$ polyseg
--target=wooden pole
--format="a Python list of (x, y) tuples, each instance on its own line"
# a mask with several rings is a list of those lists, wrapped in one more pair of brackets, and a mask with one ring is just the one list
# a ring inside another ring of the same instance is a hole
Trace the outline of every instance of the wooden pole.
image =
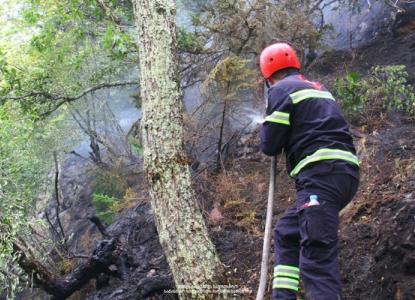
[(257, 295), (256, 300), (263, 300), (268, 280), (268, 262), (270, 246), (272, 226), (273, 208), (274, 202), (274, 198), (276, 175), (276, 156), (271, 157), (270, 180), (269, 189), (267, 210), (265, 230), (262, 260), (261, 269), (261, 274), (259, 287)]

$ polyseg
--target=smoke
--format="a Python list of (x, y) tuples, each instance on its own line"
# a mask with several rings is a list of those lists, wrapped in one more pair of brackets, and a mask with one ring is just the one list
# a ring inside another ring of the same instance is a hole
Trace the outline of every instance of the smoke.
[(116, 116), (119, 123), (125, 134), (127, 134), (131, 127), (137, 120), (141, 119), (142, 112), (141, 109), (137, 109), (135, 106), (131, 105), (123, 108), (123, 110)]
[(88, 157), (91, 150), (92, 144), (98, 142), (100, 150), (103, 156), (107, 151), (107, 147), (111, 148), (111, 153), (116, 153), (124, 157), (130, 157), (131, 150), (127, 135), (134, 125), (141, 117), (141, 109), (137, 109), (134, 102), (129, 95), (135, 92), (135, 88), (127, 89), (114, 89), (111, 96), (108, 90), (95, 93), (95, 98), (89, 102), (88, 107), (83, 106), (83, 103), (78, 103), (78, 109), (72, 111), (73, 117), (72, 123), (73, 127), (72, 133), (69, 142), (76, 153), (84, 157)]
[(247, 114), (247, 117), (251, 120), (254, 125), (258, 125), (263, 123), (265, 121), (264, 116), (256, 113), (255, 114), (253, 113), (249, 113), (251, 114)]
[[(335, 43), (334, 47), (339, 50), (342, 49), (349, 49), (350, 46), (355, 47), (369, 42), (380, 34), (382, 35), (387, 33), (388, 29), (387, 19), (390, 17), (390, 8), (380, 1), (371, 1), (371, 7), (369, 8), (367, 0), (358, 0), (361, 7), (360, 13), (359, 11), (352, 12), (345, 8), (334, 10), (338, 3), (331, 4), (324, 9), (324, 19), (327, 24), (333, 25), (335, 31), (338, 36), (335, 39)], [(326, 0), (322, 5), (331, 1)]]

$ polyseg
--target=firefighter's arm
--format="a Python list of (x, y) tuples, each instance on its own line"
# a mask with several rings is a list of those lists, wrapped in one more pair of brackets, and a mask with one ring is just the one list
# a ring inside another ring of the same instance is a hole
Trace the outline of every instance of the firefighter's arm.
[(271, 156), (274, 156), (281, 153), (283, 148), (285, 147), (288, 136), (290, 124), (290, 116), (293, 106), (291, 98), (284, 90), (272, 86), (269, 92), (268, 103), (265, 120), (261, 128), (260, 132), (261, 148), (264, 154)]

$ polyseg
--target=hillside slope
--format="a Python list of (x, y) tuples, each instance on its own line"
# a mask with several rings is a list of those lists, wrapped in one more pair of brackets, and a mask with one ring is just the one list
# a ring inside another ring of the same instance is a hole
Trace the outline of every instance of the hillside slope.
[[(415, 117), (400, 112), (379, 110), (376, 115), (368, 122), (350, 120), (361, 166), (361, 185), (355, 199), (341, 214), (341, 227), (339, 233), (339, 255), (344, 285), (345, 300), (367, 299), (374, 300), (415, 300)], [(259, 151), (258, 128), (253, 127), (240, 139), (237, 158), (229, 160), (224, 174), (213, 174), (206, 171), (200, 172), (194, 183), (200, 205), (219, 255), (226, 268), (231, 283), (238, 292), (234, 299), (255, 299), (258, 285), (262, 251), (262, 241), (265, 221), (270, 159)], [(159, 243), (152, 213), (145, 188), (137, 186), (135, 190), (141, 199), (128, 209), (121, 210), (108, 231), (117, 236), (124, 246), (119, 256), (123, 259), (114, 272), (104, 277), (98, 286), (90, 285), (70, 299), (108, 300), (121, 299), (175, 299), (174, 294), (163, 293), (165, 289), (173, 288), (171, 274)], [(346, 68), (363, 76), (374, 66), (404, 64), (409, 75), (408, 83), (415, 87), (415, 23), (407, 22), (396, 28), (395, 34), (377, 39), (368, 44), (352, 50), (326, 52), (316, 59), (307, 71), (311, 79), (318, 80), (331, 89), (335, 76), (344, 76)], [(87, 253), (93, 246), (91, 240), (100, 237), (96, 228), (86, 218), (95, 213), (90, 188), (82, 186), (86, 181), (76, 173), (66, 175), (67, 189), (62, 188), (64, 198), (69, 199), (63, 214), (75, 240), (88, 240), (82, 249)], [(278, 162), (273, 225), (295, 202), (294, 182), (286, 175), (284, 159)], [(269, 273), (272, 277), (273, 256), (270, 255)], [(152, 289), (151, 284), (158, 281), (160, 289)], [(38, 299), (24, 294), (18, 299)], [(69, 168), (78, 169), (78, 163), (73, 162)], [(303, 293), (299, 292), (299, 299), (304, 299)], [(269, 289), (266, 295), (270, 297)]]
[[(345, 299), (352, 300), (362, 299), (381, 300), (395, 299), (404, 300), (415, 299), (415, 164), (415, 124), (414, 117), (393, 111), (381, 111), (375, 122), (351, 124), (361, 165), (361, 185), (355, 198), (349, 207), (342, 212), (339, 236), (339, 254), (344, 285)], [(255, 299), (258, 284), (262, 250), (262, 241), (265, 219), (270, 159), (260, 152), (257, 128), (251, 128), (250, 132), (243, 136), (239, 144), (244, 154), (228, 163), (225, 174), (200, 173), (194, 185), (213, 240), (222, 261), (225, 265), (232, 285), (239, 287), (234, 299)], [(121, 240), (132, 241), (123, 254), (128, 265), (121, 277), (114, 273), (107, 285), (89, 294), (86, 299), (174, 299), (174, 294), (165, 294), (162, 289), (146, 294), (142, 290), (143, 282), (147, 277), (168, 278), (170, 274), (164, 257), (159, 246), (153, 220), (144, 214), (149, 209), (148, 204), (139, 203), (133, 211), (128, 211), (119, 216), (115, 223)], [(308, 70), (310, 78), (319, 80), (330, 88), (336, 76), (343, 76), (347, 68), (364, 76), (371, 66), (405, 64), (410, 75), (409, 83), (414, 85), (415, 67), (415, 34), (413, 28), (403, 35), (380, 39), (351, 51), (335, 51), (322, 54)], [(273, 224), (295, 201), (294, 182), (286, 175), (283, 158), (278, 164), (278, 174)], [(272, 274), (273, 257), (271, 254), (269, 274)], [(301, 291), (298, 299), (305, 299)], [(270, 290), (266, 295), (270, 298)]]
[[(414, 117), (394, 111), (387, 112), (383, 110), (370, 122), (356, 126), (351, 125), (357, 137), (355, 141), (361, 164), (361, 186), (353, 202), (342, 215), (342, 222), (339, 239), (339, 252), (346, 299), (415, 299), (415, 164), (414, 158), (415, 150), (415, 128)], [(344, 51), (328, 54), (325, 61), (328, 65), (333, 64), (333, 71), (322, 78), (331, 78), (346, 68), (364, 75), (374, 65), (405, 65), (409, 75), (408, 83), (415, 87), (415, 44), (414, 23), (408, 23), (388, 39), (380, 39), (352, 51)]]

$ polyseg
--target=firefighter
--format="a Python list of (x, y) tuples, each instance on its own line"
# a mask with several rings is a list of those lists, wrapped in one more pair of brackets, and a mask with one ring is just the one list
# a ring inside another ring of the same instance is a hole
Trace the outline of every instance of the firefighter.
[(309, 80), (299, 72), (300, 64), (293, 48), (288, 43), (276, 43), (265, 48), (260, 55), (260, 66), (262, 73), (269, 85), (266, 117), (260, 131), (261, 149), (266, 155), (273, 156), (281, 153), (283, 149), (286, 156), (286, 168), (290, 176), (295, 179), (297, 198), (296, 204), (278, 221), (274, 230), (275, 262), (273, 284), (273, 300), (296, 300), (300, 277), (308, 300), (343, 300), (337, 250), (339, 217), (339, 213), (353, 198), (359, 186), (359, 163), (347, 123), (342, 116), (333, 96), (322, 84)]

